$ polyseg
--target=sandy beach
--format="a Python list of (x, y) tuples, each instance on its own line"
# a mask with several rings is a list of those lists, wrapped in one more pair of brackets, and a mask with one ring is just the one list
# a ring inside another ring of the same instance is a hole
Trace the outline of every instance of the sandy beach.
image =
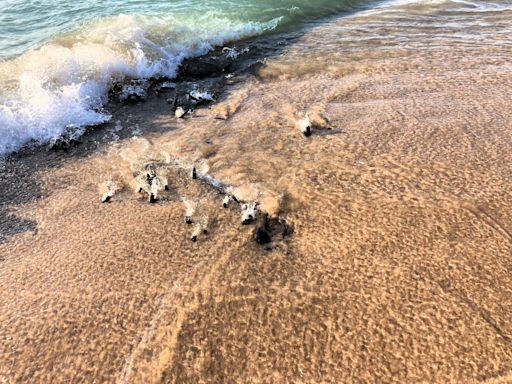
[[(216, 100), (178, 119), (168, 100), (174, 93), (151, 91), (145, 102), (112, 105), (112, 121), (90, 130), (71, 149), (28, 149), (0, 160), (0, 383), (512, 383), (512, 167), (512, 46), (508, 33), (512, 11), (464, 16), (462, 26), (450, 30), (448, 19), (440, 27), (429, 16), (450, 10), (432, 8), (419, 14), (384, 13), (332, 18), (310, 28), (264, 40), (247, 40), (237, 47), (250, 49), (238, 59), (235, 70), (203, 78), (183, 79), (179, 86), (215, 86)], [(286, 223), (288, 230), (277, 229), (268, 245), (253, 241), (257, 223), (241, 225), (241, 205), (233, 200), (223, 209), (224, 191), (243, 203), (258, 202), (262, 214)], [(155, 204), (137, 190), (136, 178), (150, 163), (168, 182), (168, 191), (160, 190)], [(305, 138), (296, 124), (307, 112), (312, 122), (312, 135)], [(109, 203), (101, 201), (107, 185), (116, 185)], [(197, 224), (201, 225), (196, 242), (190, 241)], [(190, 177), (194, 166), (199, 178)], [(190, 213), (194, 223), (184, 223)]]

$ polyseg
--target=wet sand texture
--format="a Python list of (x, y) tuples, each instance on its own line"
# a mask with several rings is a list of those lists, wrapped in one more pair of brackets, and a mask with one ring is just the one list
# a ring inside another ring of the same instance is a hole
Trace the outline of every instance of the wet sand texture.
[[(501, 40), (507, 36), (480, 30), (480, 44), (467, 44), (424, 22), (429, 41), (398, 21), (393, 35), (378, 34), (388, 20), (372, 19), (354, 19), (331, 22), (312, 30), (252, 74), (231, 82), (211, 109), (199, 109), (179, 121), (163, 97), (121, 109), (115, 117), (126, 130), (141, 129), (140, 137), (100, 146), (84, 156), (64, 156), (50, 166), (40, 166), (32, 173), (40, 197), (11, 201), (8, 212), (21, 220), (37, 224), (35, 230), (9, 234), (0, 244), (0, 382), (11, 383), (375, 383), (386, 382), (409, 383), (512, 383), (512, 269), (511, 172), (512, 134), (510, 45)], [(293, 225), (293, 233), (264, 247), (253, 240), (254, 225), (241, 226), (240, 209), (235, 203), (224, 210), (220, 192), (183, 170), (192, 165), (223, 182), (243, 201), (258, 201), (264, 211)], [(170, 159), (179, 159), (185, 168), (170, 170), (169, 188), (154, 205), (131, 187), (136, 167), (149, 161), (169, 167)], [(210, 219), (209, 231), (191, 242), (192, 226), (185, 224), (186, 199), (198, 207), (193, 220)], [(99, 185), (114, 179), (121, 187), (108, 203), (102, 204)], [(41, 151), (16, 161), (14, 170), (43, 163), (48, 153)], [(308, 111), (313, 124), (312, 137), (304, 137), (295, 123)], [(357, 39), (379, 35), (378, 50), (370, 40), (362, 48)], [(319, 38), (337, 43), (319, 46)]]

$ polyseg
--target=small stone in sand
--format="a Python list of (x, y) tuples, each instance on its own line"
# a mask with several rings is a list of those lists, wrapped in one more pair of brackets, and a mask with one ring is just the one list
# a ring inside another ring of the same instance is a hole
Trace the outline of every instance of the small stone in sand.
[(259, 227), (255, 229), (254, 236), (254, 240), (259, 244), (267, 244), (271, 242), (271, 237), (269, 233), (265, 228)]
[(306, 113), (304, 118), (299, 120), (297, 123), (301, 132), (307, 137), (311, 136), (312, 132), (311, 131), (311, 123), (308, 112)]
[(246, 225), (250, 224), (256, 220), (258, 216), (259, 212), (259, 208), (257, 202), (253, 202), (248, 204), (243, 204), (242, 209), (242, 214), (241, 221), (242, 225)]
[(178, 118), (182, 118), (187, 112), (183, 107), (177, 107), (175, 111), (175, 117)]

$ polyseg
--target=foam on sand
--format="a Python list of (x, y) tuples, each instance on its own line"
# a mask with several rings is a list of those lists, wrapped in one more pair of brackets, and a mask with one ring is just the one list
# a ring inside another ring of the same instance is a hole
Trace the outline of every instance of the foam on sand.
[(216, 46), (232, 41), (259, 34), (277, 26), (279, 18), (266, 23), (248, 22), (235, 22), (220, 18), (211, 18), (208, 23), (198, 25), (191, 20), (166, 17), (131, 15), (120, 15), (99, 20), (70, 35), (56, 39), (38, 49), (30, 51), (14, 60), (0, 63), (0, 156), (15, 151), (31, 140), (43, 143), (62, 134), (67, 127), (82, 127), (100, 124), (110, 119), (110, 114), (102, 109), (107, 101), (107, 95), (112, 83), (127, 78), (175, 77), (180, 64), (186, 58), (204, 55)]

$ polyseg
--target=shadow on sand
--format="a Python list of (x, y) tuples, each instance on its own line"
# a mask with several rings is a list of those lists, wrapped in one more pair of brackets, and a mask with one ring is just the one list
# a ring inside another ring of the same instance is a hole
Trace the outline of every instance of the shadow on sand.
[[(36, 222), (20, 218), (10, 212), (12, 207), (30, 202), (41, 197), (41, 189), (35, 176), (36, 173), (51, 168), (58, 167), (68, 159), (85, 158), (99, 151), (114, 140), (121, 142), (135, 136), (134, 132), (126, 129), (116, 132), (115, 127), (116, 123), (127, 124), (126, 116), (134, 116), (143, 123), (137, 135), (142, 137), (169, 131), (169, 127), (158, 124), (155, 104), (161, 106), (162, 114), (168, 115), (173, 112), (173, 103), (168, 100), (182, 97), (196, 84), (213, 89), (217, 97), (213, 103), (222, 102), (228, 97), (233, 86), (250, 78), (258, 77), (258, 72), (265, 64), (265, 59), (281, 55), (287, 48), (295, 43), (312, 29), (335, 19), (346, 17), (368, 8), (368, 3), (366, 7), (334, 15), (306, 23), (301, 29), (294, 31), (286, 31), (276, 34), (269, 34), (255, 38), (240, 41), (225, 45), (229, 47), (236, 46), (237, 52), (245, 52), (234, 58), (229, 56), (229, 50), (223, 50), (221, 46), (206, 56), (185, 60), (180, 68), (177, 78), (172, 80), (177, 85), (172, 94), (158, 91), (158, 85), (169, 79), (152, 79), (146, 100), (135, 103), (120, 103), (114, 96), (105, 108), (113, 117), (110, 122), (94, 127), (90, 127), (80, 139), (72, 144), (58, 145), (50, 149), (47, 145), (29, 144), (17, 152), (0, 159), (0, 243), (5, 242), (10, 236), (27, 231), (35, 231), (37, 227)], [(153, 104), (153, 108), (144, 108), (145, 104)], [(370, 5), (383, 2), (376, 1)], [(207, 106), (197, 106), (202, 109)], [(115, 135), (108, 134), (115, 131)]]

